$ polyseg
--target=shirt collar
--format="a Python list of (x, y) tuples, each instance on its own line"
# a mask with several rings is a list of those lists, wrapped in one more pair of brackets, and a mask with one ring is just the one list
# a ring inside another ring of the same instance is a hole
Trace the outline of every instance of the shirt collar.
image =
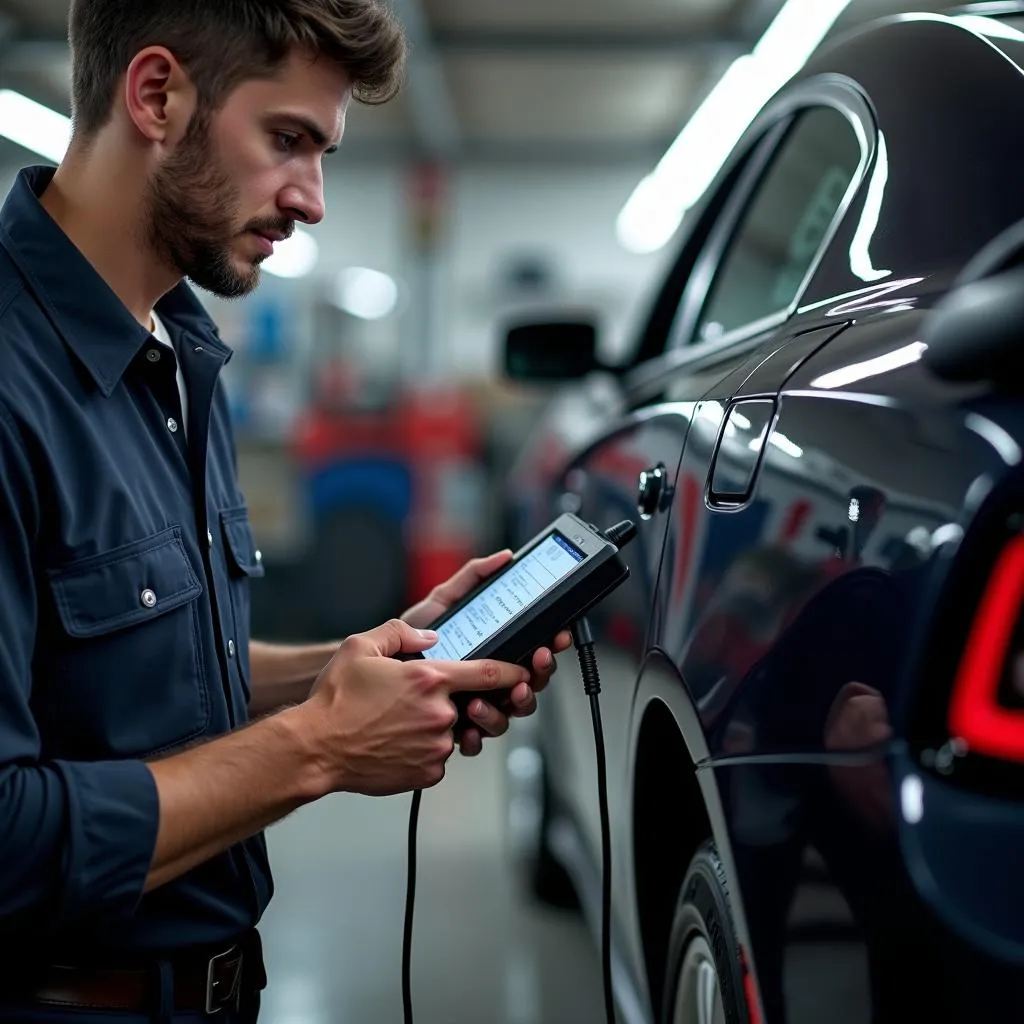
[[(21, 171), (0, 213), (0, 240), (65, 342), (84, 365), (104, 395), (109, 397), (140, 348), (152, 338), (38, 201), (55, 174), (55, 167), (35, 166)], [(156, 309), (172, 337), (182, 331), (202, 339), (204, 345), (227, 361), (232, 353), (220, 340), (212, 320), (184, 280), (158, 302)]]

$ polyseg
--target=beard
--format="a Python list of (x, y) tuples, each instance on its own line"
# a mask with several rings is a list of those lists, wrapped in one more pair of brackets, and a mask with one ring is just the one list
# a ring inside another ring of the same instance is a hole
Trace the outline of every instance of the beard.
[(241, 298), (253, 292), (261, 281), (260, 263), (267, 257), (259, 255), (248, 269), (240, 270), (232, 257), (232, 242), (251, 231), (291, 234), (293, 223), (280, 220), (253, 221), (240, 233), (236, 229), (240, 206), (239, 192), (216, 159), (210, 136), (209, 119), (198, 115), (191, 122), (184, 138), (173, 154), (153, 173), (148, 186), (145, 223), (147, 242), (160, 260), (202, 289), (224, 299)]

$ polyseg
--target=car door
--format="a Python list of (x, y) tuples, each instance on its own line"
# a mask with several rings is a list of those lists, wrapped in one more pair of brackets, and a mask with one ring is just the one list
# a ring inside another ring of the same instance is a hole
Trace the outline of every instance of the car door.
[[(802, 289), (839, 217), (859, 184), (867, 158), (867, 110), (856, 106), (856, 96), (838, 98), (825, 91), (830, 103), (813, 104), (805, 93), (802, 105), (782, 109), (763, 137), (763, 149), (752, 159), (694, 269), (672, 321), (670, 353), (633, 374), (625, 414), (572, 461), (556, 487), (555, 502), (603, 528), (626, 517), (638, 520), (638, 536), (625, 553), (633, 572), (630, 580), (591, 613), (604, 683), (602, 701), (611, 785), (609, 794), (617, 884), (632, 891), (632, 853), (628, 826), (631, 804), (630, 732), (635, 686), (657, 622), (655, 599), (666, 536), (676, 536), (675, 524), (697, 520), (701, 510), (700, 495), (680, 473), (681, 458), (697, 434), (704, 435), (714, 415), (749, 379), (755, 388), (779, 387), (787, 375), (846, 323), (842, 317), (791, 327), (792, 316)], [(553, 785), (581, 828), (590, 865), (599, 864), (600, 836), (590, 718), (575, 664), (564, 664), (564, 675), (547, 699), (557, 705), (544, 719)]]

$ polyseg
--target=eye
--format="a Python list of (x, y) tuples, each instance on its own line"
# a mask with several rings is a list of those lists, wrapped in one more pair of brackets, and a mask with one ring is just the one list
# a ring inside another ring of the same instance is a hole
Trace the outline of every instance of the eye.
[(300, 140), (300, 136), (296, 134), (287, 132), (273, 132), (276, 147), (283, 152), (289, 153), (294, 151)]

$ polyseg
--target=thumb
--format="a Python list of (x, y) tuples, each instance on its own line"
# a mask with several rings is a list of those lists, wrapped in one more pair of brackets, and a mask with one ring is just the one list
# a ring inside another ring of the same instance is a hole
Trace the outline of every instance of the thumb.
[(476, 562), (476, 568), (481, 578), (485, 579), (495, 573), (514, 557), (512, 550), (506, 549), (480, 559)]
[(374, 656), (391, 657), (399, 653), (419, 653), (432, 647), (438, 641), (438, 635), (433, 631), (417, 629), (400, 619), (393, 619), (359, 636), (360, 645), (367, 655)]

